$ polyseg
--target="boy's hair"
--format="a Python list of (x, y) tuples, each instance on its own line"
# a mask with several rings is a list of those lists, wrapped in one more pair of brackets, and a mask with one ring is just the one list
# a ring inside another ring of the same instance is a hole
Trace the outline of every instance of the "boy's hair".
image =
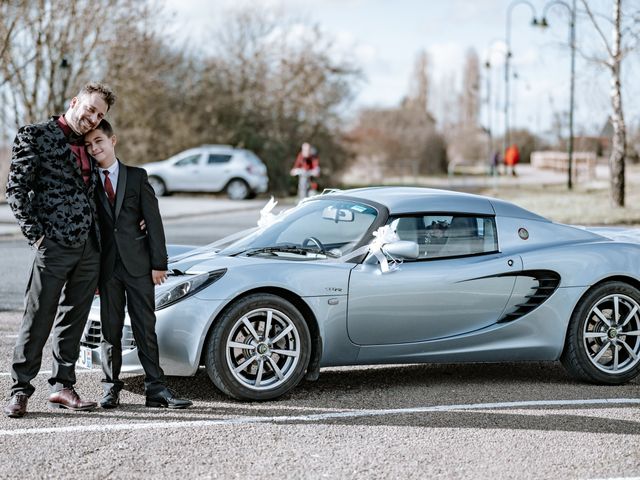
[(98, 93), (107, 104), (109, 110), (114, 103), (116, 102), (116, 97), (111, 88), (104, 84), (96, 82), (90, 82), (83, 86), (77, 96), (79, 97), (86, 94)]
[(100, 122), (96, 128), (96, 130), (101, 130), (107, 137), (111, 137), (114, 135), (114, 131), (112, 126), (107, 120), (103, 118)]

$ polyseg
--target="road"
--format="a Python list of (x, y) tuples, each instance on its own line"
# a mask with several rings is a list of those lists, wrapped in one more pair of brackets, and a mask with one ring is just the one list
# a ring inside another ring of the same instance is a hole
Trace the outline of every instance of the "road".
[[(377, 366), (323, 369), (318, 382), (305, 382), (280, 401), (247, 403), (231, 401), (215, 389), (202, 369), (194, 378), (169, 377), (170, 385), (184, 396), (194, 400), (194, 407), (185, 411), (150, 410), (144, 407), (143, 376), (126, 374), (121, 409), (80, 413), (48, 409), (46, 398), (50, 353), (46, 347), (42, 371), (35, 380), (36, 392), (29, 402), (29, 414), (22, 420), (0, 417), (0, 476), (26, 478), (149, 478), (171, 478), (187, 476), (194, 478), (460, 478), (640, 478), (640, 380), (616, 388), (574, 383), (557, 363)], [(4, 312), (0, 310), (0, 390), (9, 392), (11, 356), (31, 254), (21, 238), (0, 240), (0, 266), (4, 272), (0, 293)], [(242, 211), (165, 221), (168, 243), (203, 244), (256, 223), (257, 211)], [(87, 398), (98, 398), (100, 391), (100, 371), (78, 370), (78, 391)]]

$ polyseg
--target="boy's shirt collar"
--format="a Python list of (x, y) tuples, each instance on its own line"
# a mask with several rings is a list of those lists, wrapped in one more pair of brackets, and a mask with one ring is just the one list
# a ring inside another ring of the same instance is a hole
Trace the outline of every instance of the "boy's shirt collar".
[(106, 168), (99, 167), (101, 173), (105, 171), (105, 170), (109, 171), (109, 177), (112, 178), (116, 176), (119, 170), (119, 163), (117, 159), (110, 167), (105, 169)]

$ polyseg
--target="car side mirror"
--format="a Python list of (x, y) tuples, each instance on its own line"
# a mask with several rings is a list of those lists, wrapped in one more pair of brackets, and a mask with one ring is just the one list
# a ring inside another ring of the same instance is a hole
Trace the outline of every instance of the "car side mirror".
[(383, 252), (397, 258), (414, 260), (418, 258), (419, 254), (419, 246), (416, 242), (408, 241), (399, 241), (386, 244), (381, 248)]

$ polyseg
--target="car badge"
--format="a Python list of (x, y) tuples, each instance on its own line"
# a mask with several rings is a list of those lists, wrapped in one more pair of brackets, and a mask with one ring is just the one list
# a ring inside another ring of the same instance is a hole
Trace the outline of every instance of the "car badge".
[(527, 229), (525, 228), (519, 228), (518, 233), (519, 237), (523, 240), (527, 240), (529, 237), (529, 233)]

